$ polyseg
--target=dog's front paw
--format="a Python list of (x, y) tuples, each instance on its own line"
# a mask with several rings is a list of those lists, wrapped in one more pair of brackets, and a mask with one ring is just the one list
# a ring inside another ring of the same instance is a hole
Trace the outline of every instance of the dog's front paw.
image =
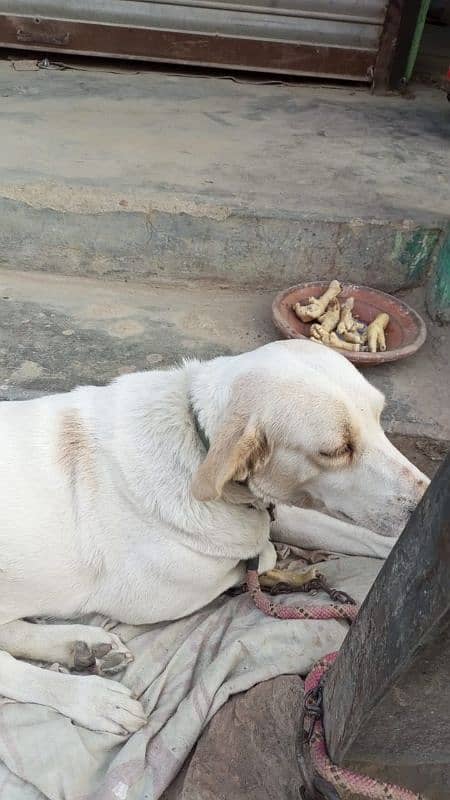
[(126, 646), (122, 643), (118, 636), (101, 628), (88, 628), (83, 631), (83, 637), (75, 642), (73, 648), (73, 666), (76, 671), (89, 671), (99, 675), (113, 675), (123, 670), (127, 665), (133, 661), (133, 656)]
[(98, 675), (112, 675), (122, 670), (133, 661), (133, 656), (116, 634), (98, 627), (86, 625), (72, 625), (69, 629), (72, 639), (69, 648), (68, 658), (66, 662), (70, 668), (80, 672), (92, 672)]
[(130, 690), (119, 683), (95, 675), (87, 676), (59, 676), (66, 682), (64, 689), (63, 701), (57, 705), (58, 710), (77, 724), (92, 730), (101, 731), (119, 735), (128, 735), (140, 729), (147, 721), (146, 715), (140, 702), (133, 698)]

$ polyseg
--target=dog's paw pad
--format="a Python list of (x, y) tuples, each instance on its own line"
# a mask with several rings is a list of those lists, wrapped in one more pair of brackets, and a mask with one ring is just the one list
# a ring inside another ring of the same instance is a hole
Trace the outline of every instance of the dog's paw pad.
[(81, 671), (95, 665), (96, 661), (95, 656), (86, 642), (82, 641), (76, 641), (74, 647), (74, 669)]
[(73, 666), (75, 671), (82, 672), (94, 673), (98, 675), (112, 675), (126, 668), (127, 665), (133, 661), (133, 656), (116, 635), (109, 634), (109, 641), (93, 641), (89, 643), (82, 640), (76, 641), (73, 646)]
[(123, 652), (111, 650), (101, 659), (97, 659), (96, 666), (96, 671), (98, 675), (112, 675), (124, 669), (127, 665), (133, 661), (132, 655), (126, 652)]
[(112, 644), (106, 643), (101, 643), (93, 646), (92, 651), (96, 659), (101, 659), (105, 657), (112, 649)]

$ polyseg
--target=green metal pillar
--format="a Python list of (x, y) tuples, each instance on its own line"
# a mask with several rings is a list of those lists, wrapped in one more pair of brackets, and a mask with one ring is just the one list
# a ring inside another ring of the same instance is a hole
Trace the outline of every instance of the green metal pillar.
[(422, 0), (413, 37), (409, 53), (405, 70), (404, 81), (407, 84), (410, 80), (413, 72), (417, 57), (429, 8), (431, 0)]

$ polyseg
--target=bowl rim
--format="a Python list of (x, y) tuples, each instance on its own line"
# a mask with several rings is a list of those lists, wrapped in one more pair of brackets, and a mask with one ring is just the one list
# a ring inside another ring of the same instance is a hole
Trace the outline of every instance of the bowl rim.
[[(417, 329), (417, 335), (413, 341), (401, 347), (376, 353), (347, 351), (339, 348), (331, 348), (342, 355), (353, 363), (362, 366), (369, 366), (398, 361), (415, 353), (423, 346), (427, 336), (427, 328), (425, 322), (419, 313), (402, 300), (391, 294), (365, 285), (348, 282), (340, 282), (343, 289), (350, 288), (357, 291), (363, 290), (369, 294), (390, 299), (415, 321)], [(295, 284), (278, 292), (272, 303), (272, 315), (273, 321), (278, 330), (287, 338), (310, 340), (306, 335), (297, 333), (286, 318), (280, 312), (280, 306), (287, 295), (297, 290), (312, 287), (325, 287), (329, 286), (330, 281), (324, 280), (318, 280)]]

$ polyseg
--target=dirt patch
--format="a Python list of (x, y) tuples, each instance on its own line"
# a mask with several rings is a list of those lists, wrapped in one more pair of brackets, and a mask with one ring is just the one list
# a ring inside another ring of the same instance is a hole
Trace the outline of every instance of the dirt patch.
[(425, 437), (417, 437), (398, 434), (390, 434), (389, 439), (414, 465), (429, 477), (432, 478), (447, 454), (450, 450), (450, 441), (444, 440), (440, 441)]

